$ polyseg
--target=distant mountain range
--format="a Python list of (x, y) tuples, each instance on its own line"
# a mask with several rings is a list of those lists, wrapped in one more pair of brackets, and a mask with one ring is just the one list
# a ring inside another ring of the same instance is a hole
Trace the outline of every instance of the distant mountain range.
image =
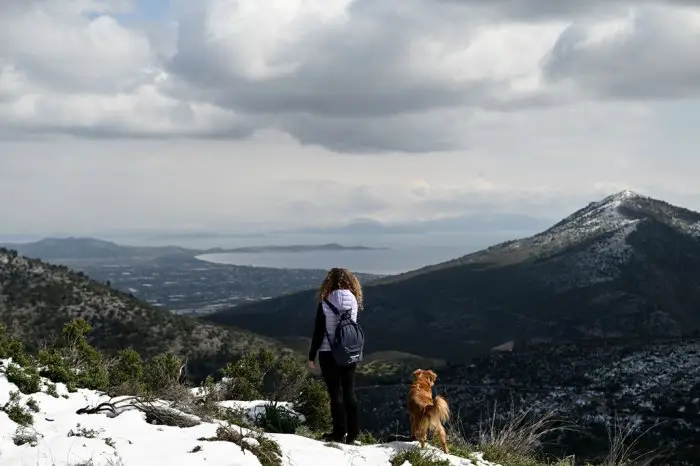
[(225, 248), (193, 249), (176, 246), (126, 246), (112, 242), (89, 237), (67, 237), (63, 238), (47, 238), (34, 242), (0, 244), (0, 246), (17, 251), (21, 254), (30, 257), (46, 260), (71, 259), (108, 259), (149, 258), (176, 255), (194, 256), (208, 254), (231, 253), (301, 252), (318, 251), (370, 250), (387, 248), (372, 248), (364, 246), (345, 246), (335, 243), (312, 245), (278, 245)]
[[(500, 345), (517, 347), (524, 342), (557, 341), (620, 336), (647, 338), (693, 334), (700, 329), (700, 214), (627, 191), (623, 191), (590, 204), (542, 232), (530, 237), (503, 243), (450, 261), (378, 280), (365, 287), (367, 309), (361, 319), (367, 335), (368, 351), (394, 350), (452, 361), (463, 361)], [(217, 312), (203, 317), (207, 321), (234, 325), (276, 338), (305, 337), (313, 324), (314, 295), (311, 290)]]
[(497, 232), (509, 232), (536, 231), (550, 224), (550, 220), (526, 215), (493, 213), (491, 214), (477, 214), (458, 216), (432, 220), (387, 223), (369, 219), (360, 220), (344, 225), (328, 227), (310, 227), (292, 231), (291, 233), (299, 234), (368, 235), (374, 234), (378, 235), (387, 234), (393, 235), (412, 234), (447, 233), (461, 233), (478, 232), (482, 233)]

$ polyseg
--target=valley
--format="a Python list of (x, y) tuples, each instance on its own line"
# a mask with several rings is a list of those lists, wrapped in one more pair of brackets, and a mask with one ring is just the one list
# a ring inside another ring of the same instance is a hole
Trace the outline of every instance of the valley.
[[(700, 432), (700, 381), (696, 371), (700, 358), (700, 214), (626, 191), (587, 205), (550, 228), (531, 237), (509, 241), (466, 256), (399, 275), (383, 277), (361, 276), (367, 306), (360, 319), (367, 335), (366, 358), (358, 371), (358, 388), (363, 426), (383, 438), (407, 434), (407, 419), (396, 414), (404, 411), (408, 375), (414, 368), (434, 368), (438, 373), (437, 392), (447, 396), (457, 417), (456, 423), (467, 432), (478, 432), (485, 419), (502, 420), (527, 408), (534, 417), (553, 413), (582, 428), (585, 434), (568, 432), (548, 442), (550, 453), (574, 452), (583, 457), (600, 453), (607, 443), (606, 429), (620, 422), (630, 426), (644, 448), (665, 450), (671, 464), (684, 464), (699, 453), (690, 440)], [(196, 382), (223, 364), (257, 348), (268, 347), (303, 358), (312, 325), (315, 289), (325, 272), (241, 267), (203, 263), (184, 250), (126, 259), (122, 257), (63, 260), (79, 271), (26, 258), (4, 249), (0, 253), (0, 322), (32, 346), (55, 337), (60, 326), (72, 317), (83, 317), (96, 327), (91, 341), (104, 352), (132, 345), (148, 357), (167, 350), (189, 359), (190, 378)]]
[[(219, 253), (225, 251), (252, 254), (268, 251), (302, 252), (307, 251), (368, 250), (362, 246), (346, 247), (336, 244), (297, 246), (278, 246), (247, 248), (212, 248), (205, 250), (188, 249), (175, 246), (159, 246), (149, 247), (127, 246), (92, 238), (51, 238), (32, 243), (6, 244), (8, 248), (17, 250), (21, 254), (69, 267), (83, 272), (90, 277), (157, 307), (181, 314), (199, 315), (247, 302), (260, 300), (301, 290), (316, 288), (327, 272), (319, 269), (288, 269), (218, 264), (198, 259), (198, 255)], [(358, 274), (361, 280), (369, 281), (380, 277), (368, 274)]]

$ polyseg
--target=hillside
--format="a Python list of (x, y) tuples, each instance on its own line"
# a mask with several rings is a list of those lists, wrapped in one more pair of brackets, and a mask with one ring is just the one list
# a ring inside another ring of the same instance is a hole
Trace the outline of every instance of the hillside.
[[(90, 277), (157, 307), (165, 308), (178, 313), (195, 314), (210, 312), (216, 309), (232, 307), (240, 303), (258, 300), (317, 287), (328, 271), (319, 269), (289, 269), (216, 263), (218, 252), (233, 252), (254, 254), (273, 251), (282, 252), (302, 252), (316, 248), (324, 248), (328, 250), (361, 249), (362, 246), (348, 247), (335, 244), (298, 246), (246, 247), (227, 250), (220, 248), (201, 250), (188, 249), (175, 246), (150, 247), (128, 246), (93, 238), (48, 238), (32, 243), (15, 244), (16, 250), (25, 256), (67, 266), (73, 270), (82, 271)], [(366, 281), (379, 278), (375, 275), (360, 274), (360, 279)]]
[[(365, 287), (367, 309), (361, 318), (367, 335), (367, 352), (393, 350), (453, 361), (463, 361), (512, 340), (518, 348), (523, 342), (572, 340), (596, 337), (634, 336), (644, 338), (671, 337), (696, 333), (700, 327), (700, 214), (657, 200), (624, 191), (588, 205), (545, 231), (528, 238), (508, 242), (444, 263), (400, 275), (384, 278)], [(314, 299), (312, 290), (218, 312), (202, 317), (208, 321), (234, 325), (275, 337), (308, 336), (313, 323)]]
[(156, 246), (152, 247), (132, 246), (121, 245), (113, 242), (89, 237), (68, 237), (64, 238), (45, 238), (35, 242), (19, 243), (9, 243), (0, 245), (8, 249), (14, 250), (23, 255), (48, 261), (50, 260), (65, 259), (81, 260), (96, 259), (103, 260), (107, 259), (148, 258), (158, 257), (176, 254), (182, 254), (192, 256), (200, 253), (202, 251), (174, 246)]
[(13, 251), (0, 248), (0, 322), (7, 326), (9, 333), (19, 338), (29, 346), (36, 348), (53, 341), (59, 334), (64, 323), (76, 318), (83, 318), (95, 328), (90, 337), (91, 341), (99, 350), (111, 351), (131, 346), (147, 357), (162, 352), (169, 351), (188, 358), (191, 376), (205, 375), (243, 351), (262, 346), (282, 348), (279, 343), (235, 328), (224, 328), (202, 322), (189, 317), (175, 315), (166, 310), (152, 307), (130, 296), (87, 278), (84, 274), (19, 255)]
[[(546, 442), (547, 451), (556, 454), (562, 450), (575, 455), (578, 460), (595, 460), (606, 455), (609, 447), (608, 429), (612, 425), (631, 428), (629, 439), (641, 451), (653, 451), (664, 454), (664, 462), (653, 463), (668, 465), (697, 464), (700, 448), (696, 440), (700, 432), (700, 374), (697, 370), (700, 360), (700, 338), (658, 340), (653, 343), (639, 340), (595, 339), (585, 342), (553, 344), (534, 344), (512, 353), (495, 353), (474, 359), (471, 364), (439, 368), (436, 393), (445, 395), (454, 411), (459, 413), (463, 431), (474, 441), (484, 422), (492, 417), (495, 409), (497, 419), (512, 418), (511, 410), (526, 410), (538, 420), (550, 413), (577, 426), (578, 430), (569, 431)], [(397, 431), (408, 432), (408, 421), (394, 416), (408, 393), (408, 385), (401, 383), (393, 386), (367, 386), (358, 388), (359, 405), (365, 407), (362, 418), (365, 426), (380, 437), (387, 438)]]

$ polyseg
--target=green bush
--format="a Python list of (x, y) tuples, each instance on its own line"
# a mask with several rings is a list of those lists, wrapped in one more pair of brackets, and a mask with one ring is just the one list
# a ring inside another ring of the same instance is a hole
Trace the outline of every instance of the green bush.
[(266, 432), (275, 433), (294, 434), (301, 423), (298, 416), (284, 407), (276, 403), (272, 402), (264, 406), (264, 411), (256, 415), (255, 425)]
[(38, 402), (34, 399), (33, 398), (29, 398), (26, 402), (25, 404), (27, 408), (31, 411), (35, 413), (39, 413), (40, 409)]
[(308, 375), (302, 383), (299, 394), (293, 401), (295, 410), (304, 415), (306, 419), (305, 424), (314, 431), (321, 431), (330, 428), (331, 424), (330, 401), (325, 385), (317, 379)]
[(173, 386), (178, 384), (179, 377), (182, 364), (181, 360), (170, 354), (160, 354), (152, 358), (152, 359), (145, 367), (143, 376), (144, 380), (144, 387), (147, 392), (154, 396), (165, 391)]
[(32, 365), (33, 363), (31, 356), (26, 353), (24, 346), (20, 341), (7, 335), (6, 327), (0, 323), (0, 359), (12, 358), (13, 361), (22, 367)]
[(18, 389), (21, 393), (28, 394), (39, 392), (41, 388), (41, 379), (38, 371), (35, 366), (20, 367), (18, 364), (10, 363), (7, 368), (5, 374), (8, 381), (16, 385)]
[(96, 390), (104, 390), (109, 384), (109, 373), (100, 353), (88, 343), (85, 335), (91, 331), (92, 327), (85, 321), (80, 318), (64, 325), (61, 342), (52, 349), (39, 351), (39, 362), (44, 368), (40, 374), (54, 382), (65, 383), (70, 391), (75, 391), (76, 387)]
[(33, 424), (33, 417), (30, 411), (20, 405), (20, 394), (17, 390), (10, 393), (9, 401), (4, 406), (0, 407), (0, 410), (6, 413), (11, 420), (21, 426), (28, 426)]
[(143, 361), (139, 353), (131, 348), (129, 348), (119, 352), (114, 362), (109, 371), (109, 391), (112, 396), (131, 395), (137, 395), (143, 391), (144, 369)]
[(53, 383), (47, 383), (46, 389), (45, 393), (55, 398), (58, 398), (59, 396), (58, 394), (56, 385)]
[(417, 447), (412, 449), (402, 451), (395, 454), (389, 459), (391, 466), (401, 466), (408, 462), (412, 466), (450, 466), (450, 461), (439, 457), (436, 452), (426, 449), (422, 449)]
[(262, 398), (263, 386), (263, 381), (266, 373), (273, 367), (275, 360), (275, 353), (268, 349), (260, 349), (258, 352), (246, 354), (237, 361), (233, 363), (229, 363), (220, 371), (226, 380), (222, 384), (223, 391), (222, 395), (224, 399), (228, 399), (244, 401), (249, 401)]
[(293, 355), (285, 355), (277, 358), (264, 374), (262, 380), (262, 385), (261, 390), (263, 399), (275, 401), (290, 401), (297, 397), (305, 380), (309, 375), (304, 365), (299, 362)]

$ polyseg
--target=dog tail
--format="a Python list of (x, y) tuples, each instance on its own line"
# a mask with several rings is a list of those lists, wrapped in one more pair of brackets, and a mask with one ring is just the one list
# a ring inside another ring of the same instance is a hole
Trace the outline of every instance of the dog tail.
[(449, 418), (451, 413), (448, 405), (445, 399), (440, 396), (436, 396), (433, 405), (427, 407), (425, 411), (428, 418), (430, 418), (431, 423), (442, 423), (446, 422)]

